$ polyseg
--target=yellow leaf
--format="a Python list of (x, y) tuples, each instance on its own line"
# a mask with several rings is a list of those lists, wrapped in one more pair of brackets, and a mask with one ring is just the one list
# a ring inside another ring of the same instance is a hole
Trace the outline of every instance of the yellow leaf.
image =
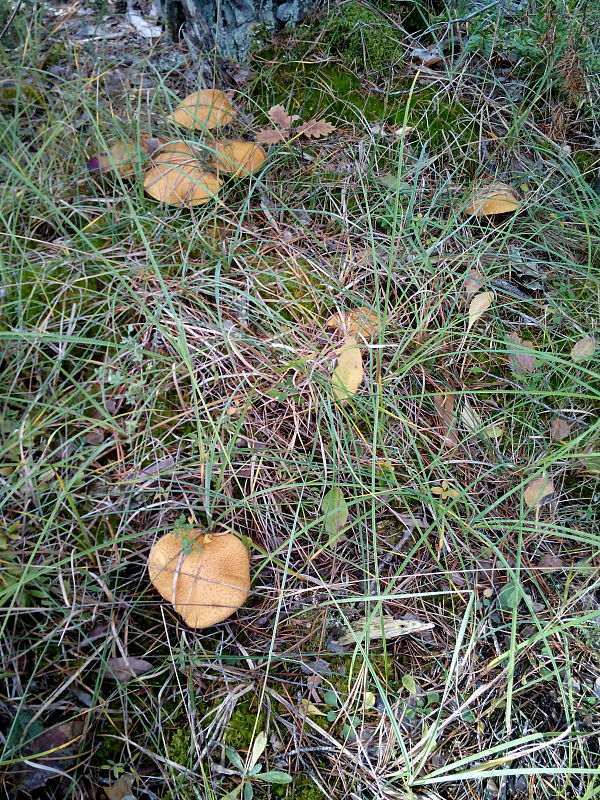
[(331, 379), (333, 389), (336, 400), (342, 403), (356, 393), (362, 381), (364, 373), (360, 348), (358, 347), (356, 338), (348, 335), (339, 351), (337, 365), (334, 370)]
[(515, 191), (512, 187), (506, 184), (499, 183), (483, 186), (476, 189), (473, 193), (471, 201), (465, 210), (468, 215), (483, 216), (489, 216), (507, 213), (516, 210), (519, 206), (519, 201)]
[(470, 303), (469, 310), (468, 326), (467, 330), (469, 330), (481, 316), (490, 306), (494, 297), (493, 293), (489, 292), (483, 292), (474, 296)]
[(306, 698), (302, 698), (299, 703), (299, 707), (302, 713), (306, 716), (326, 716), (326, 714), (320, 710), (311, 701)]

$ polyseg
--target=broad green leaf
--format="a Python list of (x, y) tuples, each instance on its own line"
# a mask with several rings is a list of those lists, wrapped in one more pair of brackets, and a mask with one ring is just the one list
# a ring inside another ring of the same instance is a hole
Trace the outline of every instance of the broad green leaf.
[(410, 694), (415, 695), (417, 694), (417, 686), (415, 681), (412, 675), (408, 674), (403, 674), (401, 681), (402, 685)]
[(255, 736), (248, 765), (249, 771), (255, 766), (267, 747), (268, 738), (266, 732), (262, 731)]
[(260, 777), (259, 775), (260, 779), (269, 783), (282, 784), (287, 784), (292, 782), (292, 777), (287, 773), (281, 771), (273, 770), (263, 773)]
[(242, 760), (240, 756), (235, 749), (230, 747), (226, 747), (226, 753), (229, 760), (241, 773), (245, 772), (245, 768)]
[(517, 601), (519, 594), (518, 585), (513, 581), (511, 581), (502, 587), (498, 593), (497, 600), (499, 608), (505, 611), (511, 611)]
[(324, 526), (325, 530), (331, 535), (337, 535), (345, 525), (348, 519), (349, 514), (349, 510), (344, 497), (343, 491), (338, 487), (334, 485), (324, 496), (321, 504), (321, 508), (325, 515)]

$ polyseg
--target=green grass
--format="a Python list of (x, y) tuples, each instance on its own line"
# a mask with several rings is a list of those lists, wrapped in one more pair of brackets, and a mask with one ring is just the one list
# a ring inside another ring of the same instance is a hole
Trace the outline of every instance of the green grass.
[[(59, 80), (45, 72), (46, 50), (62, 40), (43, 37), (41, 16), (30, 21), (27, 46), (3, 56), (17, 90), (0, 109), (2, 268), (0, 423), (1, 764), (12, 792), (41, 746), (39, 732), (71, 720), (83, 723), (82, 735), (38, 796), (78, 798), (79, 785), (103, 786), (127, 771), (156, 796), (221, 800), (240, 785), (223, 748), (233, 746), (246, 766), (260, 731), (269, 736), (259, 764), (294, 776), (287, 786), (252, 780), (255, 799), (496, 797), (591, 798), (597, 794), (600, 614), (598, 599), (598, 356), (576, 363), (569, 354), (575, 342), (598, 331), (600, 205), (585, 158), (599, 127), (592, 105), (570, 106), (570, 152), (546, 134), (556, 97), (538, 75), (517, 96), (477, 53), (449, 61), (430, 84), (399, 76), (403, 94), (373, 102), (358, 65), (330, 64), (320, 83), (314, 70), (270, 64), (235, 99), (261, 123), (270, 104), (287, 101), (282, 76), (294, 81), (289, 109), (328, 113), (339, 129), (328, 139), (273, 147), (263, 171), (249, 182), (227, 182), (217, 203), (189, 210), (160, 206), (143, 194), (139, 180), (89, 176), (85, 160), (123, 135), (176, 135), (163, 118), (193, 88), (149, 58), (137, 67), (157, 88), (111, 99), (102, 81), (115, 56), (65, 50), (62, 63), (78, 68)], [(189, 631), (149, 585), (145, 564), (150, 545), (182, 517), (207, 530), (230, 528), (248, 538), (254, 587), (247, 604), (227, 622), (206, 631)], [(367, 305), (378, 313), (380, 333), (362, 345), (365, 377), (358, 394), (344, 406), (333, 401), (329, 379), (341, 337), (324, 326), (330, 315)], [(474, 186), (494, 180), (511, 183), (523, 198), (518, 214), (480, 222), (464, 213)], [(435, 623), (431, 632), (382, 641), (361, 636), (341, 653), (333, 642), (353, 626), (365, 628), (384, 614)], [(340, 537), (327, 534), (321, 499), (333, 485), (342, 489), (351, 514)], [(465, 280), (473, 269), (495, 300), (470, 331)], [(148, 660), (153, 669), (125, 684), (110, 678), (108, 660), (125, 655)], [(512, 367), (511, 332), (534, 344), (536, 372), (520, 373)], [(528, 509), (523, 490), (544, 472), (555, 484), (551, 502)], [(454, 397), (453, 446), (438, 416), (441, 394)], [(558, 415), (572, 426), (567, 440), (552, 441), (549, 424)], [(465, 421), (465, 403), (480, 416), (483, 428), (472, 430)], [(416, 127), (406, 138), (392, 132), (403, 124)], [(371, 126), (388, 119), (383, 135)]]

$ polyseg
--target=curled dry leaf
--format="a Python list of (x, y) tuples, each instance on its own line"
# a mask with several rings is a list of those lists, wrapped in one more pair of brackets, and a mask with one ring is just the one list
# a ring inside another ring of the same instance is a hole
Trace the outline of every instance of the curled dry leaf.
[(559, 417), (555, 417), (551, 422), (550, 429), (550, 437), (556, 441), (562, 441), (568, 438), (571, 432), (571, 426), (566, 421)]
[(145, 660), (132, 657), (125, 658), (121, 657), (116, 657), (110, 659), (107, 663), (108, 671), (109, 675), (119, 682), (126, 682), (152, 669), (152, 664)]
[(335, 329), (341, 333), (367, 338), (375, 334), (378, 330), (378, 318), (377, 314), (374, 310), (367, 307), (361, 307), (343, 314), (337, 313), (331, 316), (326, 322), (326, 327)]
[(586, 360), (594, 355), (596, 348), (596, 341), (594, 337), (590, 336), (586, 336), (579, 340), (571, 349), (570, 354), (574, 361), (578, 362)]
[(384, 615), (383, 619), (379, 618), (368, 619), (364, 617), (353, 624), (351, 633), (345, 634), (338, 639), (339, 645), (349, 645), (361, 640), (368, 634), (370, 639), (390, 639), (405, 635), (415, 634), (433, 629), (435, 624), (408, 619), (396, 619), (389, 615)]
[(472, 196), (471, 201), (465, 210), (468, 215), (483, 216), (491, 216), (515, 211), (519, 206), (519, 200), (515, 191), (512, 187), (506, 184), (497, 183), (480, 187), (474, 191)]
[(490, 306), (494, 298), (493, 292), (483, 292), (474, 296), (469, 306), (468, 323), (468, 331), (474, 325), (481, 316)]
[(212, 168), (235, 177), (245, 177), (258, 170), (266, 158), (266, 154), (262, 147), (252, 142), (223, 140), (214, 142), (212, 146), (215, 153), (210, 162)]
[(148, 557), (148, 569), (151, 582), (164, 599), (170, 602), (188, 625), (195, 628), (206, 628), (226, 619), (246, 601), (250, 587), (249, 555), (246, 546), (233, 534), (214, 536), (195, 530), (187, 530), (180, 535), (166, 534), (155, 543)]
[(453, 447), (458, 444), (458, 436), (456, 428), (456, 416), (454, 411), (455, 399), (453, 394), (440, 395), (434, 395), (434, 401), (435, 407), (441, 422), (441, 426), (443, 434), (443, 440), (446, 445)]
[(334, 126), (325, 120), (318, 120), (314, 118), (306, 122), (296, 128), (296, 133), (306, 136), (308, 138), (321, 138), (329, 135), (335, 130), (335, 126)]
[(217, 176), (204, 170), (198, 161), (193, 150), (185, 142), (170, 142), (160, 150), (153, 160), (153, 165), (146, 171), (144, 179), (144, 189), (154, 199), (167, 204), (180, 207), (189, 207), (206, 203), (217, 194), (222, 182)]
[(356, 393), (362, 381), (364, 374), (361, 351), (354, 336), (347, 336), (338, 353), (337, 364), (331, 376), (331, 381), (336, 401), (343, 403)]
[(537, 366), (537, 360), (533, 353), (535, 352), (533, 343), (527, 340), (523, 340), (516, 332), (509, 334), (508, 338), (512, 344), (509, 345), (511, 362), (515, 372), (520, 373), (532, 372), (536, 370)]
[(546, 503), (550, 500), (554, 490), (553, 481), (545, 475), (535, 479), (528, 484), (523, 494), (524, 500), (528, 507), (538, 507)]
[(289, 115), (285, 108), (281, 105), (275, 105), (269, 110), (268, 115), (272, 122), (283, 132), (289, 134), (292, 124), (301, 118), (297, 115)]
[(223, 91), (212, 89), (206, 89), (194, 93), (182, 100), (173, 113), (168, 119), (191, 130), (210, 129), (225, 125), (235, 117), (235, 111), (227, 96)]
[(285, 142), (287, 137), (282, 130), (266, 127), (258, 130), (255, 139), (258, 144), (277, 144)]

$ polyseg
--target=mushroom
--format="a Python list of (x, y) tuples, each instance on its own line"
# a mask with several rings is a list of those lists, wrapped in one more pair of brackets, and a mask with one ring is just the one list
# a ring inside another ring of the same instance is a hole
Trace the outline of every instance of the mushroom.
[(189, 626), (195, 628), (206, 628), (223, 621), (236, 611), (246, 600), (250, 587), (249, 555), (245, 546), (234, 534), (214, 535), (192, 530), (178, 535), (172, 533), (164, 535), (154, 544), (148, 558), (148, 569), (151, 582), (163, 598), (172, 603), (175, 609)]
[(174, 141), (166, 144), (154, 155), (153, 163), (144, 176), (144, 189), (153, 198), (170, 205), (188, 207), (206, 203), (217, 194), (222, 182), (217, 176), (203, 169), (191, 147), (184, 142)]
[(227, 96), (223, 91), (211, 89), (197, 91), (185, 98), (168, 118), (173, 121), (191, 130), (206, 129), (212, 129), (226, 124), (235, 117), (235, 111)]
[(483, 216), (489, 216), (507, 213), (516, 210), (519, 206), (519, 201), (515, 191), (512, 187), (506, 184), (498, 183), (480, 187), (474, 191), (471, 201), (465, 210), (468, 215)]
[(263, 148), (252, 142), (229, 140), (220, 140), (213, 143), (214, 155), (210, 163), (212, 168), (235, 177), (246, 176), (257, 171), (267, 157)]

